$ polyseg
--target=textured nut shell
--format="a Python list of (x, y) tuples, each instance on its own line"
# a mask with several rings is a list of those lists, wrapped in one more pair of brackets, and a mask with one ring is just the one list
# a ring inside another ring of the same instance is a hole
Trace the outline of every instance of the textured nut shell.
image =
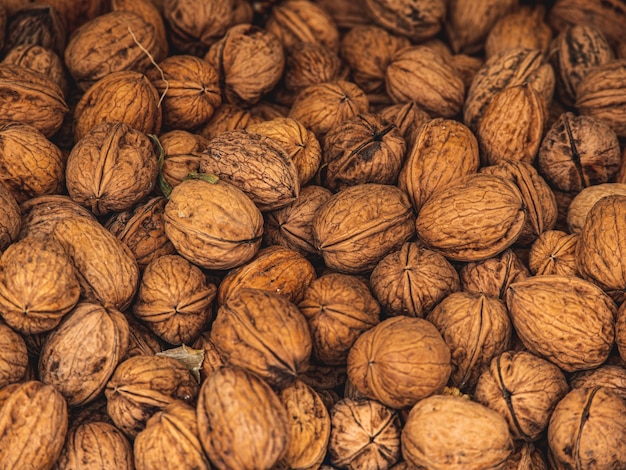
[(501, 177), (483, 174), (475, 174), (456, 179), (455, 183), (444, 187), (435, 193), (425, 202), (417, 216), (416, 225), (418, 235), (428, 248), (432, 249), (453, 260), (469, 262), (482, 260), (496, 255), (511, 246), (520, 235), (525, 225), (526, 215), (523, 198), (518, 188), (511, 182)]
[(2, 184), (0, 184), (0, 250), (5, 250), (18, 236), (22, 227), (21, 210), (13, 194)]
[(446, 2), (442, 0), (363, 0), (363, 5), (367, 14), (375, 23), (396, 34), (406, 36), (414, 42), (421, 42), (436, 35), (440, 30), (445, 18)]
[(160, 469), (164, 470), (186, 468), (192, 468), (198, 470), (209, 470), (211, 466), (204, 452), (199, 438), (196, 414), (196, 409), (182, 402), (173, 402), (154, 414), (148, 421), (145, 429), (136, 436), (134, 443), (134, 461), (136, 470), (152, 470)]
[(523, 442), (504, 463), (503, 470), (549, 470), (544, 456), (542, 450), (533, 444), (528, 442)]
[(345, 398), (336, 403), (331, 410), (331, 431), (328, 449), (331, 462), (338, 467), (354, 470), (364, 468), (388, 468), (397, 462), (400, 457), (400, 437), (401, 427), (400, 418), (397, 411), (373, 400), (363, 398), (359, 399)]
[[(598, 386), (610, 389), (626, 400), (626, 370), (623, 366), (606, 364), (592, 370), (579, 372), (572, 375), (570, 379), (570, 385), (572, 389), (580, 389), (598, 387)], [(618, 318), (621, 316), (621, 312), (618, 312)]]
[(58, 244), (50, 240), (27, 238), (10, 245), (0, 258), (0, 309), (3, 318), (13, 329), (27, 334), (42, 333), (53, 329), (59, 324), (63, 316), (69, 312), (79, 300), (80, 288), (76, 273), (71, 261)]
[(73, 425), (70, 429), (64, 446), (55, 468), (61, 469), (74, 469), (79, 470), (83, 469), (102, 470), (113, 468), (121, 470), (134, 470), (132, 445), (123, 433), (110, 423), (94, 421)]
[(428, 122), (431, 118), (429, 114), (425, 111), (416, 103), (412, 101), (410, 102), (390, 105), (378, 111), (381, 117), (387, 121), (394, 123), (400, 130), (408, 146), (412, 146), (421, 131), (422, 126)]
[(227, 131), (246, 128), (252, 124), (258, 123), (264, 120), (260, 117), (255, 115), (249, 110), (245, 110), (237, 106), (226, 103), (222, 103), (215, 111), (211, 119), (202, 127), (198, 131), (199, 135), (208, 139), (212, 139)]
[(91, 209), (95, 215), (105, 215), (113, 211), (127, 210), (147, 196), (155, 188), (158, 172), (158, 159), (150, 139), (142, 132), (125, 123), (117, 122), (106, 122), (98, 125), (90, 130), (87, 135), (74, 146), (67, 159), (66, 174), (66, 183), (70, 197), (77, 202)]
[(567, 216), (567, 227), (571, 233), (580, 233), (584, 226), (588, 213), (599, 200), (607, 196), (614, 195), (622, 195), (626, 196), (626, 184), (622, 183), (604, 183), (586, 187), (576, 194), (568, 207)]
[(402, 453), (406, 461), (415, 466), (434, 470), (445, 469), (460, 469), (475, 470), (487, 468), (497, 468), (513, 452), (513, 443), (505, 419), (496, 412), (464, 397), (445, 395), (436, 395), (420, 401), (411, 409), (402, 432)]
[(406, 242), (399, 250), (389, 254), (379, 262), (372, 272), (370, 278), (370, 284), (372, 291), (388, 316), (395, 315), (404, 315), (412, 317), (424, 317), (437, 304), (450, 293), (460, 290), (459, 275), (452, 265), (442, 255), (421, 247), (415, 242)]
[(220, 353), (210, 339), (210, 331), (205, 331), (200, 335), (192, 345), (193, 349), (199, 350), (203, 350), (204, 356), (200, 371), (201, 380), (203, 381), (217, 370), (225, 365), (225, 363)]
[(4, 387), (10, 384), (22, 381), (27, 371), (28, 363), (28, 353), (25, 341), (21, 335), (4, 323), (0, 323), (0, 388)]
[(514, 282), (529, 277), (529, 271), (513, 250), (507, 249), (498, 256), (486, 259), (482, 261), (466, 264), (460, 268), (459, 274), (462, 290), (468, 292), (484, 293), (489, 296), (499, 298), (503, 297), (509, 285)]
[(251, 200), (240, 190), (234, 186), (221, 180), (214, 184), (198, 180), (187, 180), (174, 188), (165, 207), (164, 217), (166, 234), (179, 253), (193, 263), (208, 269), (229, 269), (242, 264), (251, 259), (258, 250), (263, 232), (263, 219), (261, 213)]
[(626, 412), (626, 404), (623, 399), (609, 389), (600, 387), (585, 389), (574, 389), (563, 398), (556, 407), (550, 419), (547, 436), (552, 467), (557, 468), (575, 467), (584, 468), (594, 467), (599, 468), (618, 468), (626, 466), (626, 427), (618, 417)]
[(357, 273), (371, 270), (384, 256), (398, 248), (415, 234), (414, 215), (407, 196), (396, 186), (368, 183), (350, 187), (334, 195), (319, 208), (313, 221), (313, 233), (316, 247), (321, 253), (328, 268), (347, 273)]
[(590, 369), (598, 366), (606, 360), (614, 344), (614, 319), (616, 311), (615, 303), (597, 286), (580, 278), (555, 275), (531, 277), (511, 284), (505, 295), (506, 302), (513, 324), (518, 336), (529, 351), (549, 360), (568, 372)]
[(201, 157), (201, 151), (208, 145), (209, 140), (199, 135), (184, 130), (176, 129), (160, 135), (159, 140), (164, 153), (163, 160), (160, 170), (160, 175), (172, 188), (179, 184), (191, 173), (198, 173)]
[(0, 467), (8, 469), (23, 468), (35, 468), (43, 470), (48, 470), (52, 469), (61, 452), (68, 426), (67, 406), (61, 394), (53, 387), (37, 381), (29, 381), (22, 384), (11, 393), (0, 410)]
[(219, 309), (215, 320), (212, 325), (210, 338), (227, 363), (246, 369), (264, 379), (269, 383), (278, 387), (286, 385), (307, 367), (312, 348), (310, 332), (305, 318), (294, 304), (279, 294), (251, 288), (241, 288), (230, 295)]
[(535, 275), (546, 275), (555, 274), (569, 276), (574, 276), (578, 275), (578, 269), (576, 263), (576, 247), (578, 242), (579, 236), (575, 233), (570, 234), (563, 231), (555, 230), (549, 230), (542, 233), (530, 248), (529, 259), (529, 268), (531, 273)]
[(163, 347), (158, 337), (151, 332), (147, 327), (132, 315), (127, 314), (126, 318), (129, 325), (129, 341), (127, 353), (123, 360), (139, 355), (150, 356), (154, 355), (162, 351)]
[(553, 364), (526, 351), (508, 351), (494, 358), (489, 367), (480, 377), (473, 395), (477, 401), (501, 414), (505, 418), (514, 437), (526, 441), (535, 441), (540, 438), (547, 427), (549, 419), (556, 405), (569, 390), (565, 377), (559, 368)]
[(450, 358), (450, 349), (434, 326), (423, 319), (398, 316), (385, 320), (359, 337), (354, 344), (348, 356), (348, 378), (360, 393), (394, 408), (401, 408), (414, 405), (417, 401), (438, 392), (442, 391), (448, 380), (451, 372)]
[(126, 353), (128, 345), (129, 329), (126, 319), (119, 311), (84, 302), (78, 304), (57, 328), (47, 336), (39, 357), (38, 369), (40, 380), (45, 383), (56, 387), (66, 400), (69, 406), (83, 405), (96, 399), (104, 389), (115, 369)]
[(204, 449), (214, 465), (219, 468), (271, 468), (287, 450), (289, 435), (288, 415), (278, 397), (266, 383), (255, 375), (233, 367), (222, 367), (203, 382), (198, 401), (197, 416), (199, 435)]
[(342, 62), (336, 52), (332, 51), (320, 43), (307, 43), (296, 43), (286, 51), (285, 66), (283, 81), (284, 90), (277, 92), (275, 99), (287, 105), (291, 105), (298, 93), (308, 86), (341, 79), (346, 77), (348, 70)]
[(158, 43), (159, 47), (158, 57), (162, 57), (167, 56), (169, 49), (164, 19), (158, 6), (159, 2), (150, 0), (111, 0), (111, 11), (127, 11), (136, 13), (146, 21), (150, 25), (154, 28), (154, 34)]
[(68, 83), (68, 75), (61, 58), (53, 50), (37, 45), (22, 44), (9, 50), (2, 61), (2, 63), (16, 65), (28, 68), (36, 72), (43, 74), (59, 87), (65, 97), (67, 96), (69, 84)]
[(436, 118), (424, 123), (413, 144), (409, 141), (410, 146), (406, 159), (399, 176), (398, 187), (407, 193), (415, 210), (419, 212), (423, 205), (433, 193), (461, 177), (478, 172), (480, 162), (478, 144), (475, 136), (466, 126), (459, 122), (451, 119)]
[(8, 19), (6, 26), (6, 34), (4, 34), (6, 43), (5, 47), (7, 51), (24, 44), (28, 45), (32, 44), (39, 45), (52, 50), (58, 53), (62, 52), (65, 47), (66, 37), (67, 34), (65, 24), (57, 9), (50, 5), (39, 4), (33, 5), (23, 1), (23, 6), (13, 13)]
[(107, 412), (116, 426), (122, 430), (128, 436), (133, 438), (144, 429), (147, 421), (152, 415), (174, 401), (179, 400), (189, 404), (195, 403), (199, 388), (198, 383), (188, 369), (178, 360), (162, 355), (138, 356), (132, 357), (119, 364), (106, 386), (105, 393), (107, 400)]

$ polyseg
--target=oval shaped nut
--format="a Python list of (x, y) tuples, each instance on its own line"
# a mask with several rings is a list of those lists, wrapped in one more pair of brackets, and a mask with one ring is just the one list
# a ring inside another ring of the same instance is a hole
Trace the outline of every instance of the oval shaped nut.
[(583, 189), (576, 195), (568, 206), (567, 217), (567, 227), (570, 233), (576, 234), (580, 233), (585, 224), (587, 216), (594, 205), (602, 198), (612, 195), (622, 195), (626, 196), (626, 183), (604, 183), (602, 184), (594, 184)]
[(535, 275), (541, 275), (556, 274), (570, 276), (574, 276), (578, 275), (578, 269), (576, 263), (576, 247), (580, 236), (576, 233), (569, 233), (557, 230), (547, 230), (540, 235), (530, 248), (528, 264), (531, 273)]
[(405, 36), (416, 42), (420, 42), (435, 36), (441, 29), (445, 18), (446, 8), (446, 2), (442, 0), (365, 0), (363, 4), (367, 16), (384, 28), (400, 36)]

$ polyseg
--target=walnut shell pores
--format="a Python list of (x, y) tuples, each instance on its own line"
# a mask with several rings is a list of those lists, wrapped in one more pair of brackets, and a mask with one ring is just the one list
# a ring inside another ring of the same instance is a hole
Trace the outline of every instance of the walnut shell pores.
[(414, 405), (417, 401), (441, 391), (448, 381), (451, 372), (450, 357), (450, 349), (434, 326), (423, 319), (398, 316), (385, 320), (361, 335), (354, 344), (348, 356), (348, 378), (360, 393), (394, 408), (401, 408)]
[(174, 188), (165, 209), (164, 217), (166, 234), (180, 254), (193, 263), (208, 269), (229, 269), (240, 265), (251, 259), (258, 250), (261, 242), (263, 230), (263, 218), (260, 211), (245, 194), (234, 186), (221, 180), (215, 183), (209, 183), (199, 180), (186, 180)]
[(390, 252), (398, 248), (415, 234), (414, 214), (406, 194), (394, 186), (368, 183), (350, 187), (334, 195), (319, 208), (313, 221), (313, 231), (316, 247), (321, 253), (328, 267), (344, 273), (357, 273), (372, 270), (379, 261)]

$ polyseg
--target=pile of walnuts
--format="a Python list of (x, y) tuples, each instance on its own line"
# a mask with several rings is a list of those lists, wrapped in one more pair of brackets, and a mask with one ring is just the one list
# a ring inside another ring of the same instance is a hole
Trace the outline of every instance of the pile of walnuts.
[(0, 5), (0, 469), (251, 469), (469, 469), (626, 468), (626, 97), (626, 5), (617, 0), (131, 0), (4, 0)]

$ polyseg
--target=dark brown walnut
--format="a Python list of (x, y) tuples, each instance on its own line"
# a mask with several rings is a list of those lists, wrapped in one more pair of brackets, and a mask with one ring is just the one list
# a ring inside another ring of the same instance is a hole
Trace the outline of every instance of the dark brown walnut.
[(178, 360), (166, 356), (156, 355), (154, 356), (137, 356), (127, 359), (119, 364), (106, 386), (105, 393), (107, 400), (107, 411), (116, 426), (128, 436), (133, 438), (144, 429), (149, 418), (157, 412), (175, 401), (180, 400), (193, 406), (197, 397), (199, 389), (198, 383), (189, 370)]
[(312, 363), (306, 371), (297, 378), (315, 389), (318, 393), (324, 391), (331, 391), (334, 389), (340, 389), (345, 387), (347, 378), (345, 366), (329, 366)]
[(229, 269), (243, 264), (254, 256), (259, 248), (263, 232), (263, 218), (260, 211), (248, 196), (236, 187), (222, 180), (212, 183), (196, 179), (190, 179), (183, 182), (174, 188), (165, 207), (164, 217), (166, 234), (179, 254), (198, 266), (210, 269)]
[(1, 63), (21, 66), (43, 74), (58, 86), (62, 91), (64, 96), (67, 96), (69, 84), (67, 72), (60, 56), (52, 50), (38, 45), (25, 45), (17, 46), (9, 50)]
[(472, 391), (480, 375), (488, 366), (492, 359), (510, 348), (512, 332), (512, 326), (504, 303), (499, 299), (479, 293), (455, 292), (443, 299), (426, 318), (435, 325), (446, 343), (450, 347), (452, 370), (449, 383), (463, 391)]
[(222, 367), (203, 382), (198, 401), (197, 416), (199, 435), (204, 449), (213, 464), (218, 468), (272, 468), (287, 451), (289, 436), (289, 418), (279, 398), (266, 382), (255, 375), (234, 367)]
[(52, 386), (34, 380), (25, 382), (15, 389), (6, 400), (0, 411), (0, 467), (7, 468), (35, 468), (45, 470), (52, 469), (61, 452), (68, 426), (67, 406), (61, 394)]
[(499, 176), (483, 174), (474, 174), (456, 179), (454, 184), (448, 185), (433, 193), (423, 205), (417, 216), (416, 225), (418, 235), (428, 248), (440, 253), (452, 260), (468, 262), (479, 261), (495, 256), (511, 246), (519, 237), (526, 223), (526, 212), (522, 195), (515, 184)]
[(444, 0), (362, 0), (365, 12), (373, 22), (395, 34), (408, 37), (412, 42), (420, 42), (433, 37), (439, 32), (445, 19), (446, 5)]
[(349, 187), (329, 198), (317, 211), (313, 221), (313, 234), (316, 248), (322, 256), (328, 268), (345, 273), (362, 273), (372, 270), (381, 259), (391, 252), (397, 249), (415, 234), (415, 217), (407, 195), (395, 186), (367, 183)]
[(0, 250), (4, 250), (19, 236), (22, 225), (21, 214), (21, 209), (11, 191), (4, 186), (4, 181), (0, 185)]
[(158, 6), (158, 2), (150, 0), (110, 0), (110, 6), (112, 11), (127, 11), (135, 13), (141, 17), (154, 28), (154, 33), (159, 46), (159, 57), (163, 57), (167, 56), (169, 47), (167, 34), (164, 19)]
[(469, 1), (453, 0), (447, 5), (446, 33), (453, 52), (476, 53), (483, 48), (488, 35), (498, 20), (513, 11), (518, 2), (514, 0), (490, 0), (486, 1), (478, 0)]
[(205, 381), (209, 376), (217, 370), (225, 365), (225, 363), (219, 351), (210, 339), (210, 331), (205, 331), (195, 340), (192, 346), (195, 349), (204, 351), (204, 355), (200, 371), (201, 381)]
[(75, 217), (56, 221), (52, 235), (52, 239), (59, 243), (72, 261), (81, 288), (81, 296), (84, 300), (96, 302), (123, 311), (129, 306), (137, 288), (139, 280), (139, 271), (137, 263), (130, 249), (116, 238), (98, 222), (91, 219), (79, 217)]
[(60, 470), (74, 469), (79, 470), (104, 470), (112, 468), (123, 470), (131, 470), (135, 468), (133, 458), (133, 447), (125, 435), (118, 428), (107, 422), (93, 421), (95, 422), (85, 422), (78, 425), (71, 425), (61, 454), (54, 468)]
[(405, 37), (393, 35), (383, 28), (373, 25), (367, 25), (357, 26), (351, 29), (342, 37), (340, 53), (350, 68), (351, 75), (355, 83), (367, 93), (377, 92), (384, 90), (386, 68), (399, 50), (410, 45), (409, 40)]
[(453, 266), (441, 255), (432, 251), (419, 246), (417, 242), (406, 242), (400, 249), (389, 254), (379, 262), (372, 272), (370, 278), (370, 285), (373, 293), (381, 305), (386, 315), (405, 315), (411, 317), (424, 317), (437, 304), (445, 297), (454, 292), (460, 290), (459, 276)]
[(74, 131), (76, 143), (85, 136), (95, 127), (103, 123), (121, 122), (127, 124), (135, 130), (147, 134), (158, 134), (161, 128), (162, 116), (159, 106), (159, 94), (146, 75), (128, 69), (111, 73), (94, 83), (81, 98), (74, 110)]
[(254, 114), (249, 110), (245, 110), (238, 106), (227, 103), (222, 103), (214, 112), (213, 116), (205, 125), (198, 129), (198, 134), (207, 139), (211, 139), (218, 136), (225, 131), (240, 129), (244, 129), (253, 124), (263, 122), (262, 118)]
[(297, 306), (308, 321), (313, 347), (313, 357), (322, 363), (333, 365), (342, 365), (346, 363), (349, 351), (356, 340), (361, 334), (378, 324), (380, 320), (380, 306), (365, 283), (353, 276), (336, 273), (328, 273), (311, 282), (304, 292), (304, 296)]
[[(90, 0), (48, 0), (44, 3), (51, 5), (62, 15), (65, 20), (68, 33), (72, 33), (76, 28), (108, 10), (108, 3), (103, 0), (98, 0), (94, 1)], [(15, 3), (15, 0), (9, 0), (9, 3)], [(17, 0), (18, 3), (25, 3), (21, 0)]]
[(172, 345), (189, 344), (194, 341), (207, 326), (212, 317), (212, 302), (216, 295), (217, 290), (215, 285), (207, 281), (205, 274), (196, 266), (180, 256), (172, 254), (158, 257), (149, 264), (144, 271), (133, 307), (133, 313), (149, 327), (157, 336)]
[(340, 29), (348, 29), (360, 25), (367, 24), (371, 21), (367, 17), (363, 15), (363, 0), (318, 0), (316, 3), (324, 9), (329, 14)]
[(618, 417), (626, 412), (626, 404), (621, 397), (609, 389), (601, 387), (594, 387), (585, 389), (575, 389), (568, 393), (557, 405), (550, 419), (547, 435), (551, 468), (591, 468), (620, 468), (626, 466), (626, 427)]
[(17, 65), (0, 64), (0, 125), (16, 122), (32, 125), (40, 131), (45, 137), (50, 138), (61, 128), (65, 116), (69, 109), (64, 99), (62, 90), (53, 82), (45, 76), (28, 68)]
[(387, 122), (376, 114), (370, 113), (363, 113), (347, 119), (330, 130), (325, 136), (323, 141), (322, 164), (320, 169), (322, 184), (332, 191), (338, 191), (347, 187), (365, 183), (393, 184), (397, 181), (405, 156), (407, 145), (398, 128), (392, 123)]
[(463, 121), (468, 127), (475, 130), (488, 105), (498, 92), (508, 87), (521, 85), (527, 83), (542, 96), (547, 104), (551, 103), (555, 86), (555, 76), (553, 68), (546, 60), (543, 51), (537, 49), (515, 48), (503, 51), (488, 59), (476, 74), (467, 92), (465, 101), (463, 105)]
[(466, 292), (482, 293), (488, 296), (499, 298), (503, 297), (510, 284), (519, 280), (529, 277), (529, 273), (528, 269), (512, 249), (507, 249), (498, 255), (481, 261), (464, 264), (459, 271), (459, 274), (462, 290)]
[(426, 45), (419, 45), (401, 49), (393, 56), (385, 72), (385, 79), (386, 91), (394, 103), (404, 103), (410, 101), (414, 101), (430, 115), (450, 118), (455, 116), (461, 111), (465, 94), (465, 88), (462, 78), (452, 64), (434, 48)]
[(626, 195), (610, 195), (599, 200), (590, 210), (580, 234), (576, 248), (576, 265), (582, 277), (598, 285), (617, 302), (621, 303), (626, 297), (626, 251), (622, 249), (624, 243), (623, 236), (624, 217), (626, 217)]
[(265, 216), (264, 239), (268, 245), (280, 245), (306, 255), (317, 253), (312, 229), (313, 221), (318, 208), (326, 202), (332, 195), (328, 189), (314, 185), (309, 185), (302, 188), (298, 197), (293, 202), (278, 210), (266, 212)]
[(547, 428), (550, 417), (557, 404), (569, 390), (564, 374), (557, 366), (548, 361), (526, 351), (507, 351), (493, 358), (487, 370), (482, 373), (475, 388), (474, 396), (477, 401), (501, 414), (506, 420), (514, 438), (526, 441), (535, 441), (541, 438)]
[(173, 402), (154, 414), (147, 422), (146, 428), (137, 435), (134, 441), (133, 449), (135, 468), (139, 470), (144, 470), (192, 468), (198, 470), (207, 470), (211, 468), (209, 461), (203, 450), (198, 433), (198, 427), (195, 409), (189, 405), (182, 402)]
[(318, 170), (322, 159), (322, 150), (319, 142), (313, 132), (309, 130), (301, 123), (293, 119), (285, 117), (280, 117), (247, 126), (248, 131), (264, 135), (272, 139), (282, 146), (284, 150), (294, 163), (297, 170), (300, 183), (301, 186), (310, 181)]
[[(159, 179), (162, 179), (168, 189), (172, 188), (179, 184), (191, 174), (198, 173), (201, 159), (201, 151), (209, 144), (209, 140), (199, 135), (183, 130), (171, 130), (159, 136), (159, 142), (163, 150), (163, 160), (159, 172)], [(160, 187), (164, 186), (160, 180), (159, 182)]]
[(127, 352), (123, 359), (124, 360), (138, 355), (151, 356), (163, 351), (163, 346), (159, 338), (155, 335), (141, 322), (133, 315), (130, 312), (125, 314), (129, 328), (129, 339)]
[(614, 53), (603, 32), (596, 27), (587, 23), (580, 23), (566, 27), (553, 42), (549, 52), (551, 62), (554, 68), (557, 80), (556, 92), (560, 99), (569, 106), (573, 105), (576, 100), (578, 86), (585, 75), (595, 66), (606, 64), (614, 59)]
[(413, 141), (406, 141), (409, 147), (405, 161), (399, 176), (398, 187), (407, 193), (415, 210), (418, 212), (433, 193), (460, 178), (477, 172), (480, 162), (478, 144), (475, 136), (466, 126), (456, 120), (441, 118), (435, 118), (424, 123)]
[(537, 161), (539, 170), (548, 182), (555, 188), (563, 191), (576, 193), (587, 187), (608, 182), (618, 171), (621, 159), (618, 137), (611, 126), (593, 116), (576, 115), (571, 112), (565, 112), (554, 122), (543, 138), (539, 149)]
[[(128, 11), (114, 11), (99, 16), (89, 21), (71, 36), (64, 53), (65, 63), (77, 86), (84, 91), (110, 73), (126, 70), (144, 73), (152, 66), (150, 55), (157, 62), (161, 61), (163, 53), (154, 27), (136, 13)], [(144, 49), (149, 53), (145, 54)]]
[(303, 255), (296, 251), (285, 247), (272, 245), (260, 249), (253, 259), (241, 266), (228, 272), (220, 282), (217, 297), (218, 305), (222, 305), (230, 295), (243, 288), (256, 288), (283, 295), (293, 303), (297, 303), (302, 299), (305, 290), (317, 276), (314, 266)]
[(614, 195), (622, 195), (626, 196), (626, 184), (622, 183), (602, 183), (589, 186), (583, 189), (574, 196), (567, 209), (566, 220), (567, 230), (571, 233), (580, 233), (585, 223), (588, 213), (599, 200), (607, 196)]
[(331, 463), (336, 466), (352, 470), (366, 468), (388, 468), (395, 464), (400, 458), (400, 442), (401, 424), (399, 415), (397, 411), (373, 400), (365, 398), (358, 399), (344, 398), (335, 404), (331, 410), (331, 430), (328, 451)]
[(282, 387), (293, 381), (298, 374), (307, 369), (312, 347), (311, 337), (306, 319), (294, 304), (285, 297), (275, 293), (253, 288), (242, 288), (230, 295), (218, 310), (216, 318), (212, 325), (210, 338), (227, 363), (247, 370), (261, 377), (273, 386)]
[(491, 57), (504, 50), (519, 47), (547, 51), (552, 38), (552, 30), (545, 20), (546, 14), (546, 7), (540, 4), (533, 7), (525, 5), (500, 18), (493, 26), (490, 30), (485, 40), (485, 54), (487, 58)]
[(56, 387), (66, 400), (69, 406), (80, 406), (95, 400), (102, 392), (115, 369), (126, 353), (128, 345), (129, 329), (128, 324), (123, 314), (114, 309), (91, 303), (81, 302), (68, 314), (60, 325), (47, 336), (39, 357), (38, 369), (40, 380), (45, 383)]
[(540, 235), (531, 247), (529, 257), (529, 266), (530, 272), (534, 275), (545, 275), (554, 274), (570, 276), (574, 276), (578, 275), (578, 270), (576, 264), (576, 248), (579, 238), (578, 234), (565, 232), (558, 230), (547, 230)]
[(521, 444), (517, 443), (516, 449), (504, 463), (503, 470), (548, 470), (548, 468), (544, 454), (540, 448), (529, 442), (522, 442)]
[(59, 324), (63, 316), (69, 312), (79, 300), (80, 290), (76, 273), (71, 260), (57, 243), (49, 239), (27, 238), (14, 243), (6, 249), (0, 258), (0, 308), (2, 318), (15, 330), (28, 334), (40, 333), (52, 330)]
[(255, 104), (266, 94), (274, 88), (282, 76), (285, 63), (285, 57), (280, 40), (271, 32), (256, 25), (240, 24), (230, 27), (221, 39), (211, 46), (204, 58), (217, 72), (225, 101), (236, 105), (247, 106)]
[(533, 166), (527, 162), (508, 160), (503, 160), (495, 165), (481, 168), (481, 173), (501, 176), (515, 183), (522, 195), (527, 216), (526, 223), (516, 243), (522, 245), (528, 245), (544, 232), (554, 228), (557, 222), (558, 212), (556, 200), (551, 188)]
[(158, 173), (158, 157), (152, 142), (146, 134), (133, 128), (129, 125), (121, 122), (106, 122), (94, 126), (74, 147), (67, 158), (66, 175), (66, 184), (70, 198), (87, 207), (96, 215), (105, 215), (115, 211), (122, 211), (130, 209), (150, 193), (156, 185)]
[(331, 16), (321, 7), (314, 3), (303, 0), (287, 0), (273, 7), (272, 11), (265, 24), (266, 29), (279, 38), (286, 50), (299, 43), (319, 43), (336, 53), (339, 48), (339, 31)]
[(290, 468), (310, 469), (319, 467), (327, 453), (327, 447), (331, 430), (331, 423), (329, 413), (318, 393), (312, 388), (300, 380), (297, 380), (280, 391), (279, 398), (290, 418), (288, 425), (289, 433), (288, 446), (280, 462)]
[(102, 396), (83, 407), (69, 409), (69, 430), (85, 423), (90, 423), (94, 422), (107, 423), (114, 426), (112, 420), (108, 417), (106, 409), (107, 405), (106, 398)]
[(404, 459), (413, 466), (439, 470), (450, 468), (461, 468), (471, 470), (477, 470), (487, 468), (498, 468), (513, 453), (514, 445), (506, 421), (500, 414), (463, 396), (443, 395), (435, 395), (421, 400), (411, 409), (401, 434), (402, 452)]
[(281, 145), (277, 141), (260, 133), (246, 130), (235, 130), (225, 132), (214, 138), (202, 152), (200, 166), (200, 173), (209, 173), (217, 176), (222, 180), (232, 184), (245, 193), (257, 206), (262, 211), (266, 211), (278, 209), (290, 203), (298, 196), (300, 189), (298, 171), (293, 160), (289, 156)]
[(160, 97), (159, 103), (162, 107), (163, 125), (169, 129), (179, 129), (192, 130), (204, 124), (212, 117), (215, 110), (223, 102), (219, 85), (219, 76), (214, 67), (197, 57), (189, 55), (174, 55), (166, 58), (159, 63), (159, 69), (155, 68), (148, 70), (147, 75)]
[(29, 5), (24, 2), (24, 6), (10, 16), (6, 25), (6, 31), (4, 39), (4, 43), (5, 51), (9, 51), (17, 46), (26, 45), (35, 45), (53, 50), (58, 54), (62, 54), (65, 48), (67, 32), (65, 22), (59, 11), (50, 4), (38, 3)]
[(152, 261), (163, 255), (173, 254), (176, 250), (165, 234), (163, 215), (167, 199), (161, 196), (157, 196), (140, 203), (128, 211), (118, 212), (105, 221), (104, 226), (121, 241), (128, 246), (135, 258), (141, 271)]
[(431, 118), (417, 103), (411, 101), (406, 103), (402, 103), (386, 106), (379, 111), (380, 116), (387, 121), (395, 124), (400, 130), (409, 147), (413, 145), (421, 131), (422, 126), (426, 124)]
[(365, 92), (352, 82), (340, 80), (308, 86), (298, 95), (289, 112), (289, 117), (299, 121), (314, 132), (316, 136), (320, 138), (341, 122), (355, 115), (368, 112), (369, 108), (369, 102)]
[[(610, 389), (623, 398), (626, 398), (626, 369), (618, 365), (605, 364), (593, 370), (579, 372), (572, 375), (569, 381), (572, 389), (580, 389), (598, 387), (598, 386)], [(619, 312), (618, 317), (622, 314)]]
[(614, 344), (616, 305), (610, 297), (594, 284), (576, 277), (555, 275), (544, 275), (531, 277), (511, 284), (504, 296), (516, 333), (528, 351), (551, 361), (565, 371), (571, 372), (595, 368), (605, 362)]
[(493, 165), (505, 160), (518, 161), (530, 164), (534, 162), (541, 143), (545, 126), (546, 110), (546, 102), (528, 83), (521, 85), (508, 87), (496, 93), (489, 104), (485, 107), (483, 115), (476, 128), (476, 135), (480, 146), (482, 159), (484, 163)]
[(348, 378), (361, 394), (394, 408), (402, 408), (411, 406), (428, 396), (441, 392), (448, 381), (451, 371), (451, 360), (450, 349), (433, 324), (423, 319), (397, 316), (385, 320), (359, 336), (348, 354)]
[(0, 321), (0, 388), (4, 387), (10, 384), (21, 382), (24, 378), (26, 374), (28, 365), (28, 353), (25, 341), (22, 336), (6, 324)]

